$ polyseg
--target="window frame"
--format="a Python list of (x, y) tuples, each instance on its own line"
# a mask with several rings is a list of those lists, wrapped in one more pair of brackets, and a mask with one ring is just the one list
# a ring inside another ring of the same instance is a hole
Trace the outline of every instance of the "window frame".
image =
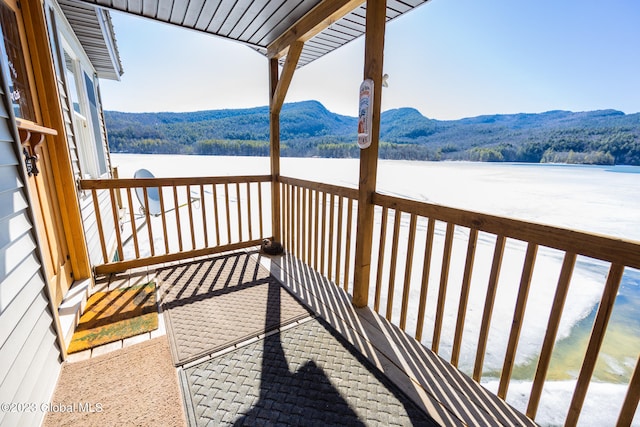
[[(102, 138), (97, 138), (101, 135), (99, 117), (96, 124), (97, 111), (93, 114), (87, 86), (86, 79), (91, 80), (95, 96), (97, 97), (91, 71), (86, 69), (82, 59), (72, 45), (64, 31), (59, 31), (59, 38), (62, 62), (61, 66), (63, 73), (72, 122), (80, 164), (82, 178), (102, 178), (109, 175), (108, 165), (106, 158), (106, 153), (100, 156), (98, 149), (104, 150)], [(75, 106), (75, 97), (77, 97), (77, 110)], [(69, 58), (70, 65), (66, 59)]]

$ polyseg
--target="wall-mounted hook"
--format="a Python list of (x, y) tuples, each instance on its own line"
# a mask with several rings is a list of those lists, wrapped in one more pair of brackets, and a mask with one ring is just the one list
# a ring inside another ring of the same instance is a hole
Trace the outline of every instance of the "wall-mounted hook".
[(23, 148), (23, 152), (26, 170), (27, 170), (28, 176), (36, 176), (40, 173), (36, 163), (39, 160), (36, 152), (36, 148), (44, 139), (44, 134), (32, 133), (31, 131), (24, 129), (19, 129), (20, 139)]
[(46, 134), (51, 135), (57, 135), (57, 131), (53, 129), (50, 129), (22, 119), (16, 118), (16, 123), (18, 128), (20, 141), (23, 148), (24, 161), (28, 176), (37, 176), (40, 172), (37, 166), (38, 156), (37, 151), (37, 147), (44, 142)]
[(36, 176), (40, 173), (37, 167), (38, 155), (31, 155), (27, 149), (27, 147), (23, 147), (23, 152), (25, 159), (25, 165), (27, 172), (28, 176)]

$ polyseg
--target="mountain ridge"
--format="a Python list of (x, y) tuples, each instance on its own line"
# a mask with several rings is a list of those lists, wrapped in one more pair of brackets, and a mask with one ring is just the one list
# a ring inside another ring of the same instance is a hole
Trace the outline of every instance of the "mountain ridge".
[[(523, 161), (530, 162), (553, 161), (575, 163), (640, 164), (640, 113), (628, 114), (613, 109), (578, 112), (555, 110), (539, 113), (494, 114), (453, 120), (429, 119), (414, 108), (405, 107), (385, 111), (381, 114), (380, 153), (381, 158), (400, 158), (430, 160)], [(268, 155), (269, 125), (269, 109), (265, 106), (239, 109), (207, 110), (192, 112), (128, 113), (105, 110), (105, 119), (112, 151), (118, 152), (259, 155)], [(284, 104), (281, 115), (282, 156), (358, 157), (356, 140), (357, 118), (333, 113), (318, 101), (303, 101)]]

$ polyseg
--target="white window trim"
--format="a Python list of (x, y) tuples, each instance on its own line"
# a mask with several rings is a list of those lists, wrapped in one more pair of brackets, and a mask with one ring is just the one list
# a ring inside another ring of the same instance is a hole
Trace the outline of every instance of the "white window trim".
[[(84, 79), (84, 74), (93, 75), (93, 73), (86, 71), (82, 65), (82, 62), (63, 33), (60, 36), (63, 52), (70, 57), (72, 61), (74, 80), (77, 92), (80, 110), (79, 114), (73, 107), (73, 97), (71, 93), (67, 93), (70, 103), (73, 129), (76, 137), (76, 142), (83, 178), (101, 178), (100, 167), (98, 163), (97, 145), (93, 131), (93, 126), (100, 125), (92, 123), (91, 115), (87, 91)], [(66, 61), (63, 56), (63, 65), (65, 72), (65, 79), (69, 78), (67, 71)], [(67, 87), (68, 92), (71, 87)]]

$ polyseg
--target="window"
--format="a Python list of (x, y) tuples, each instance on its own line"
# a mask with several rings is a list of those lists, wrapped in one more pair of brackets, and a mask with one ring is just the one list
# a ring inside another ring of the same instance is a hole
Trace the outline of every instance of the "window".
[(65, 70), (68, 95), (70, 98), (74, 112), (81, 115), (80, 99), (80, 95), (78, 91), (78, 86), (76, 80), (76, 68), (74, 59), (70, 55), (67, 51), (64, 51), (65, 65)]
[(84, 177), (98, 178), (107, 173), (107, 166), (106, 157), (102, 141), (97, 103), (97, 98), (93, 79), (84, 71), (80, 61), (75, 56), (66, 41), (63, 48), (67, 94), (70, 102), (73, 116), (73, 125), (79, 156), (81, 170)]
[(2, 36), (3, 42), (0, 48), (3, 58), (8, 65), (8, 76), (9, 90), (15, 116), (24, 119), (35, 122), (36, 118), (28, 78), (24, 52), (21, 44), (17, 21), (15, 12), (7, 5), (0, 0), (0, 31)]
[(91, 120), (93, 124), (94, 141), (96, 145), (97, 160), (99, 172), (100, 175), (107, 173), (107, 165), (105, 151), (102, 142), (102, 134), (100, 126), (100, 120), (98, 110), (97, 94), (93, 79), (92, 79), (84, 72), (84, 77), (87, 94), (88, 97)]

